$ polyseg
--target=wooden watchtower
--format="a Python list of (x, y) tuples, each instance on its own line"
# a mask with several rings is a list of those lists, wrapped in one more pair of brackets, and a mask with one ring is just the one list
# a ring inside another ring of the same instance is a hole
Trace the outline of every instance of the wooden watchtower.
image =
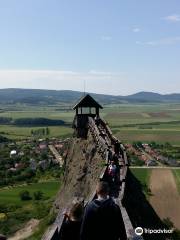
[(88, 128), (88, 117), (97, 118), (99, 117), (99, 109), (100, 109), (104, 108), (97, 102), (88, 94), (84, 96), (83, 96), (73, 108), (75, 111), (76, 109), (76, 113), (73, 124), (73, 128), (75, 129), (75, 134), (77, 137), (86, 138), (87, 138)]

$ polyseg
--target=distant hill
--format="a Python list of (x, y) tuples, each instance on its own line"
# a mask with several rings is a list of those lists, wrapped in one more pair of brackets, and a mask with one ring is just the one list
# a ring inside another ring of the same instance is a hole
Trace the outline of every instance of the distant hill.
[(123, 97), (129, 100), (131, 99), (135, 101), (156, 102), (170, 102), (168, 101), (176, 102), (180, 101), (180, 94), (176, 93), (170, 94), (164, 94), (164, 95), (152, 92), (138, 92), (138, 93), (131, 95)]
[[(19, 103), (24, 104), (36, 105), (43, 104), (41, 105), (50, 104), (64, 104), (73, 105), (79, 98), (83, 96), (82, 92), (66, 90), (49, 90), (29, 89), (0, 89), (0, 103), (13, 104)], [(140, 92), (138, 93), (126, 96), (117, 96), (101, 94), (97, 94), (91, 93), (92, 96), (98, 101), (103, 104), (112, 104), (125, 103), (123, 102), (130, 103), (137, 103), (160, 102), (180, 102), (180, 94), (176, 93), (177, 94), (168, 94), (164, 95), (156, 93), (150, 92)]]

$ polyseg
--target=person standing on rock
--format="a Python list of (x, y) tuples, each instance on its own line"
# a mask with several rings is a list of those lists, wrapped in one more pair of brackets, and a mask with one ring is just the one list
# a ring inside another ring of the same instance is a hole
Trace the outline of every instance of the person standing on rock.
[(109, 197), (109, 188), (108, 183), (102, 181), (98, 183), (96, 191), (97, 195), (97, 199), (94, 200), (87, 205), (83, 218), (82, 223), (80, 236), (80, 240), (120, 240), (127, 240), (125, 228), (121, 213), (119, 206), (115, 203), (113, 199)]
[(114, 144), (114, 149), (115, 155), (116, 153), (119, 157), (120, 151), (120, 144), (118, 140), (116, 140)]
[(117, 167), (114, 162), (115, 161), (111, 161), (110, 165), (108, 167), (108, 174), (110, 184), (111, 182), (115, 182), (116, 178), (117, 171)]

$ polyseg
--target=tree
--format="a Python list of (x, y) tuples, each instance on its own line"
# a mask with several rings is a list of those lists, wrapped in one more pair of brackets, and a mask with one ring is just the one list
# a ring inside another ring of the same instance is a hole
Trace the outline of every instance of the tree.
[(42, 132), (43, 137), (45, 134), (45, 129), (44, 128), (41, 130)]
[(31, 133), (31, 135), (34, 136), (34, 130), (32, 128)]
[(27, 200), (31, 200), (32, 198), (30, 195), (29, 191), (25, 190), (23, 192), (22, 190), (19, 194), (19, 195), (21, 199), (21, 200), (26, 201)]
[(49, 135), (50, 133), (50, 131), (48, 127), (46, 127), (46, 135)]
[(33, 196), (34, 194), (34, 199), (37, 200), (41, 200), (43, 197), (44, 193), (40, 191), (38, 191), (34, 192)]

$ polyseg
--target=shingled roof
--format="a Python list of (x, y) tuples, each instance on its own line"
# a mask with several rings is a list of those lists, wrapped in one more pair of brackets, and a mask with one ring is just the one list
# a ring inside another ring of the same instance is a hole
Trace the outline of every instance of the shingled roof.
[(74, 107), (73, 108), (73, 109), (77, 109), (79, 107), (89, 107), (100, 108), (102, 109), (103, 107), (97, 102), (88, 94), (84, 96), (77, 102), (79, 103), (76, 103)]

